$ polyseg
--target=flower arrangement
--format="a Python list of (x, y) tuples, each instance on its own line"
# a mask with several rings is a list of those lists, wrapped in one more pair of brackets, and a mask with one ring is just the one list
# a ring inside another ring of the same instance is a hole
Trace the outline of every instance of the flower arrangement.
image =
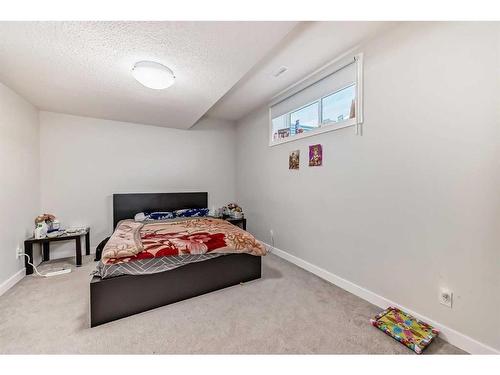
[(232, 211), (241, 212), (242, 212), (242, 208), (235, 203), (229, 203), (227, 206), (228, 210)]
[(242, 217), (242, 208), (238, 205), (235, 203), (228, 203), (223, 209), (224, 214), (233, 217)]
[(35, 219), (35, 225), (37, 225), (44, 222), (48, 225), (54, 221), (55, 220), (55, 216), (51, 214), (44, 214), (37, 216)]

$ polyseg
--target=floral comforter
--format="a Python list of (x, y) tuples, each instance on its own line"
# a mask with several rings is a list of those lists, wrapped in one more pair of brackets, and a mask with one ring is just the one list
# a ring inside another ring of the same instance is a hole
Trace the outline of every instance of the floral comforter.
[(197, 218), (179, 221), (169, 222), (164, 221), (149, 223), (142, 223), (131, 220), (124, 220), (119, 223), (115, 231), (104, 248), (101, 259), (104, 264), (113, 264), (169, 256), (203, 254), (246, 253), (258, 256), (266, 255), (266, 248), (249, 233), (224, 220), (213, 218)]

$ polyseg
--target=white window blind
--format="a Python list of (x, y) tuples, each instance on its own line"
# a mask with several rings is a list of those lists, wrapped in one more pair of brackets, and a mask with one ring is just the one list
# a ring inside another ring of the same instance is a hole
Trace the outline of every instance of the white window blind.
[(310, 86), (287, 98), (282, 101), (275, 104), (271, 107), (271, 116), (273, 119), (287, 113), (313, 102), (327, 95), (335, 92), (356, 82), (356, 65), (354, 62), (346, 67), (310, 85)]

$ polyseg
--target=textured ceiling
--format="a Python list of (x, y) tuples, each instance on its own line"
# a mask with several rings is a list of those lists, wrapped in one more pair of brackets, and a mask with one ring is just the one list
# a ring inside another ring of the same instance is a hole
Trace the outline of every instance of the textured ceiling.
[[(253, 110), (270, 102), (272, 97), (342, 54), (355, 47), (359, 44), (396, 25), (394, 22), (348, 22), (332, 21), (330, 22), (304, 22), (296, 27), (263, 59), (208, 112), (208, 116), (235, 121), (240, 119)], [(273, 76), (283, 65), (289, 69), (277, 77)]]
[[(257, 63), (295, 26), (298, 22), (0, 22), (0, 80), (42, 110), (116, 120), (179, 128), (189, 128)], [(160, 91), (147, 89), (133, 79), (130, 71), (134, 63), (141, 60), (155, 60), (171, 68), (177, 77), (175, 84), (169, 89)]]

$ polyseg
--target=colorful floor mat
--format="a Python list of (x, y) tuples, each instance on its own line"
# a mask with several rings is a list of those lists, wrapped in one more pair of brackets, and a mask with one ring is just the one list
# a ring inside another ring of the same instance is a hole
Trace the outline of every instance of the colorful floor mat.
[(375, 318), (370, 320), (373, 326), (378, 328), (401, 343), (417, 353), (417, 354), (421, 354), (423, 351), (439, 333), (439, 331), (428, 324), (419, 320), (395, 307), (390, 307), (378, 314)]

